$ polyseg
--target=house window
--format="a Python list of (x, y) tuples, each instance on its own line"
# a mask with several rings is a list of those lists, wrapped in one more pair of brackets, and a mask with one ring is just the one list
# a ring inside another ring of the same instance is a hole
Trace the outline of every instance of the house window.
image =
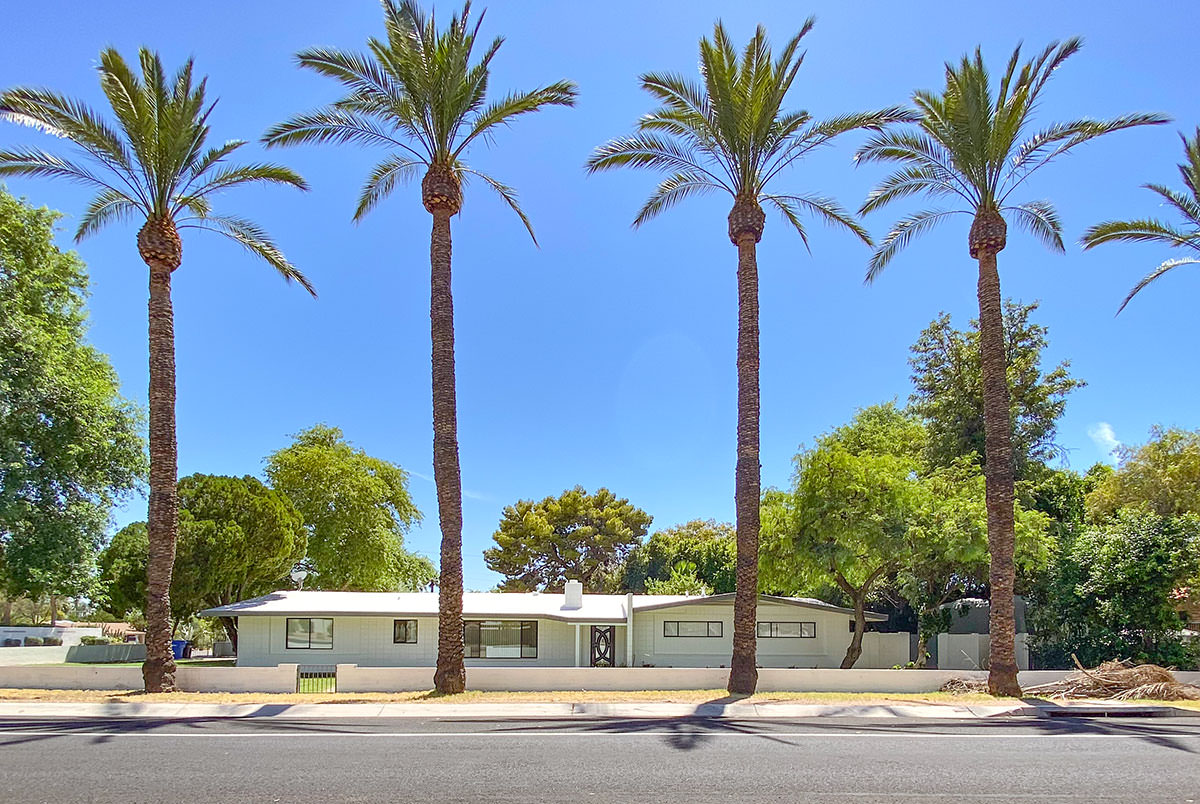
[(719, 638), (723, 636), (723, 621), (663, 621), (663, 637), (700, 637), (704, 638), (711, 637)]
[(333, 646), (333, 618), (286, 618), (286, 649), (308, 649), (331, 650)]
[(394, 621), (394, 644), (417, 643), (417, 621), (413, 619), (404, 620), (398, 619)]
[(816, 622), (757, 622), (757, 637), (762, 638), (816, 638)]
[(464, 621), (464, 657), (469, 658), (495, 659), (500, 658), (537, 658), (538, 636), (538, 621), (520, 621), (489, 620), (485, 621)]

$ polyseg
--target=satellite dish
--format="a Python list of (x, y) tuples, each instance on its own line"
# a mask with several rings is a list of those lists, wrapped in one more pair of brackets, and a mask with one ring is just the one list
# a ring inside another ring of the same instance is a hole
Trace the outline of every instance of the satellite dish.
[(302, 568), (298, 568), (293, 570), (290, 574), (291, 579), (298, 585), (298, 588), (302, 589), (304, 580), (310, 575), (309, 571)]

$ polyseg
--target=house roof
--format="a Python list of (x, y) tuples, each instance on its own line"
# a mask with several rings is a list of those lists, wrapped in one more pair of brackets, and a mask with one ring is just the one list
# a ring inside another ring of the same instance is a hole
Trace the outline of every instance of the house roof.
[[(283, 590), (248, 600), (204, 610), (199, 614), (206, 617), (253, 616), (438, 616), (438, 594), (433, 592), (403, 593)], [(487, 592), (463, 594), (463, 614), (469, 617), (507, 618), (532, 617), (582, 623), (625, 623), (628, 598), (624, 595), (584, 594), (580, 608), (567, 608), (564, 594), (544, 593), (509, 593)], [(733, 593), (707, 596), (654, 595), (632, 595), (634, 612), (698, 604), (732, 604)], [(853, 615), (853, 611), (813, 599), (761, 595), (762, 601)], [(867, 621), (885, 621), (886, 617), (868, 611)]]

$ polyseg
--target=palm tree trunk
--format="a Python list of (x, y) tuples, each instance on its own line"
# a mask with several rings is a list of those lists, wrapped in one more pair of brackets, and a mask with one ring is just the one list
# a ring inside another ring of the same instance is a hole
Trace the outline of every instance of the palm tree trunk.
[(756, 651), (756, 622), (758, 595), (758, 559), (760, 506), (759, 365), (759, 311), (756, 244), (762, 233), (762, 212), (756, 203), (747, 209), (738, 201), (730, 215), (730, 235), (739, 250), (737, 276), (739, 307), (737, 359), (738, 391), (737, 455), (735, 474), (736, 550), (736, 582), (734, 608), (733, 648), (728, 689), (729, 693), (749, 695), (754, 692), (757, 684)]
[(435, 689), (445, 695), (464, 691), (466, 678), (463, 653), (462, 599), (463, 593), (461, 480), (457, 439), (453, 304), (451, 280), (451, 210), (438, 206), (432, 210), (433, 223), (431, 238), (431, 312), (434, 478), (437, 491), (442, 538), (440, 556), (438, 654), (434, 682)]
[(49, 595), (49, 607), (50, 605), (49, 614), (50, 626), (53, 627), (57, 625), (57, 596), (53, 594)]
[(984, 404), (985, 434), (985, 477), (989, 551), (990, 555), (989, 690), (993, 695), (1020, 696), (1015, 655), (1014, 587), (1015, 583), (1014, 469), (1012, 460), (1010, 398), (1006, 375), (1007, 358), (1003, 326), (1000, 285), (997, 268), (996, 250), (982, 247), (977, 254), (979, 268), (978, 297), (980, 312), (980, 341)]
[(148, 521), (148, 552), (146, 602), (146, 660), (142, 667), (146, 692), (168, 691), (174, 688), (175, 667), (170, 648), (170, 590), (178, 529), (177, 472), (177, 452), (175, 410), (176, 385), (171, 278), (173, 266), (158, 260), (149, 260), (150, 276), (149, 321), (149, 439), (150, 470)]

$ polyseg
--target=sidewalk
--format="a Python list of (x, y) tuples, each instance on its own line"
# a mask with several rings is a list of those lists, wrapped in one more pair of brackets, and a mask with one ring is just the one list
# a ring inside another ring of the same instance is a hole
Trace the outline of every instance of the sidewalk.
[(945, 704), (847, 705), (798, 704), (783, 702), (759, 703), (503, 703), (365, 703), (281, 704), (138, 703), (134, 702), (104, 703), (27, 702), (0, 702), (0, 717), (32, 717), (93, 718), (124, 717), (174, 719), (219, 718), (294, 719), (365, 718), (428, 718), (498, 720), (517, 719), (577, 719), (600, 718), (642, 719), (694, 717), (736, 719), (861, 718), (884, 719), (897, 718), (976, 719), (1018, 717), (1133, 715), (1148, 716), (1185, 716), (1198, 714), (1172, 708), (1089, 703)]

